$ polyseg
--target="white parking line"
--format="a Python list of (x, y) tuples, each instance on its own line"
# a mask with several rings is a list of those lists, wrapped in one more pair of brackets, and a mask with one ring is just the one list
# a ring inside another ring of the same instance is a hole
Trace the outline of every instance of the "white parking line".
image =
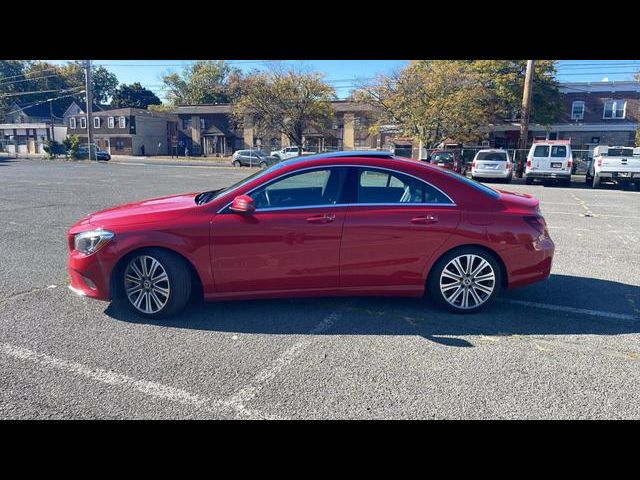
[[(263, 389), (265, 385), (303, 353), (306, 348), (312, 343), (313, 339), (305, 339), (296, 343), (285, 351), (269, 366), (258, 372), (250, 382), (235, 393), (225, 403), (236, 411), (240, 417), (252, 417), (251, 411), (247, 410), (245, 405), (254, 398)], [(324, 319), (309, 332), (309, 335), (315, 335), (320, 334), (328, 330), (343, 315), (338, 311), (334, 311)]]
[(2, 343), (0, 347), (0, 352), (10, 357), (35, 363), (49, 369), (55, 369), (81, 376), (109, 385), (117, 385), (136, 390), (144, 394), (161, 398), (202, 409), (212, 410), (216, 407), (224, 406), (222, 402), (217, 401), (173, 387), (155, 382), (141, 380), (119, 373), (101, 368), (85, 366), (79, 363), (60, 359), (25, 348), (7, 343)]
[(611, 318), (625, 320), (640, 320), (640, 317), (632, 315), (587, 309), (558, 305), (525, 301), (521, 300), (501, 298), (496, 298), (496, 301), (511, 304), (544, 309), (556, 311), (560, 311), (607, 318)]

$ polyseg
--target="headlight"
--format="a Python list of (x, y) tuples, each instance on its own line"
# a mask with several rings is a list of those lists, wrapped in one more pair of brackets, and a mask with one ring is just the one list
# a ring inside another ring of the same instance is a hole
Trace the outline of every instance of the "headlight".
[(75, 235), (74, 240), (74, 249), (86, 255), (91, 255), (104, 246), (114, 237), (114, 233), (109, 231), (99, 229), (101, 230), (95, 230), (83, 232)]

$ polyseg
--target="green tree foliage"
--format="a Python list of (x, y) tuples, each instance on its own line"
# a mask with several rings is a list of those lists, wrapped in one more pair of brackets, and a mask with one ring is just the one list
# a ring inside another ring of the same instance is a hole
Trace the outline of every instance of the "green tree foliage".
[(233, 68), (226, 62), (222, 60), (201, 60), (189, 65), (184, 69), (182, 74), (172, 73), (163, 76), (163, 83), (168, 89), (167, 99), (171, 105), (190, 104), (205, 104), (226, 103), (230, 102), (238, 85), (240, 74), (239, 70)]
[[(45, 102), (52, 98), (54, 111), (63, 111), (75, 100), (81, 104), (85, 102), (85, 78), (83, 62), (73, 61), (63, 65), (55, 65), (49, 62), (42, 61), (0, 60), (0, 119), (5, 117), (14, 102), (23, 107)], [(105, 102), (113, 93), (118, 84), (116, 76), (103, 67), (99, 67), (94, 70), (93, 80), (94, 96), (95, 102)]]
[(259, 129), (270, 130), (286, 135), (292, 144), (301, 148), (303, 143), (303, 135), (308, 129), (323, 129), (335, 116), (331, 102), (336, 98), (334, 88), (325, 83), (321, 74), (277, 66), (265, 72), (254, 71), (244, 79), (238, 89), (238, 98), (234, 105), (233, 116), (241, 124), (248, 115), (252, 117), (255, 126)]
[(111, 106), (117, 108), (135, 108), (146, 109), (151, 105), (160, 105), (162, 102), (152, 91), (142, 87), (140, 83), (136, 82), (130, 85), (122, 84), (114, 91), (112, 98)]
[[(481, 60), (470, 62), (475, 70), (480, 74), (482, 84), (492, 95), (493, 115), (497, 121), (512, 117), (514, 113), (518, 119), (521, 108), (527, 60)], [(559, 119), (563, 109), (556, 74), (557, 60), (536, 60), (534, 72), (530, 118), (532, 122), (547, 126), (552, 124)]]
[(365, 85), (354, 93), (355, 100), (371, 104), (379, 110), (381, 116), (372, 129), (374, 131), (383, 125), (391, 123), (401, 127), (404, 134), (423, 141), (428, 148), (434, 146), (445, 138), (452, 138), (462, 142), (476, 141), (484, 136), (484, 129), (491, 117), (491, 98), (489, 93), (482, 85), (480, 75), (467, 61), (413, 61), (406, 67), (389, 75), (381, 75), (371, 84)]
[(53, 159), (58, 157), (58, 155), (66, 154), (66, 149), (64, 145), (52, 139), (47, 139), (43, 147), (49, 158)]
[[(405, 134), (421, 140), (430, 147), (449, 137), (460, 142), (475, 142), (486, 137), (488, 124), (519, 117), (527, 60), (504, 61), (500, 60), (478, 61), (413, 61), (406, 67), (389, 75), (381, 75), (374, 82), (363, 86), (354, 93), (354, 99), (374, 105), (383, 115), (374, 126), (374, 130), (387, 123), (399, 125)], [(555, 74), (555, 61), (537, 61), (536, 65), (532, 95), (531, 121), (549, 126), (558, 119), (563, 110)]]
[(80, 140), (77, 135), (70, 135), (65, 138), (62, 143), (66, 152), (66, 158), (79, 159), (79, 152)]

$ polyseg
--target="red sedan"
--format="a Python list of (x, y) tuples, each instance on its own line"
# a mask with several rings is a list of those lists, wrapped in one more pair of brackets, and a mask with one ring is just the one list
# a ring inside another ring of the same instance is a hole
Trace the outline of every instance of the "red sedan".
[(68, 232), (70, 288), (80, 295), (120, 302), (144, 317), (162, 317), (176, 314), (186, 306), (192, 292), (201, 292), (206, 300), (353, 295), (421, 296), (426, 293), (438, 303), (457, 313), (475, 312), (488, 305), (501, 288), (511, 288), (546, 279), (550, 275), (554, 246), (539, 208), (539, 201), (529, 195), (500, 191), (423, 162), (398, 158), (384, 152), (341, 152), (287, 160), (257, 173), (226, 189), (151, 199), (97, 212), (76, 223)]

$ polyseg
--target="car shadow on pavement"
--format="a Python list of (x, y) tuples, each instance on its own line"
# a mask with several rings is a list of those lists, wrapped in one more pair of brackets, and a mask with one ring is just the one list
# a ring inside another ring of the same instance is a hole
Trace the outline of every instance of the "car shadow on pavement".
[[(243, 334), (301, 335), (417, 335), (441, 345), (456, 347), (473, 347), (473, 340), (459, 337), (477, 336), (574, 335), (614, 335), (640, 332), (640, 287), (611, 281), (562, 275), (552, 275), (547, 281), (502, 293), (493, 304), (481, 312), (468, 315), (453, 314), (436, 307), (429, 301), (421, 298), (339, 297), (304, 299), (279, 299), (205, 303), (197, 301), (178, 316), (164, 320), (152, 320), (141, 317), (125, 309), (111, 305), (105, 310), (106, 314), (119, 321), (175, 328)], [(326, 330), (318, 331), (317, 326), (333, 314), (339, 315)], [(558, 310), (553, 306), (568, 307)]]

